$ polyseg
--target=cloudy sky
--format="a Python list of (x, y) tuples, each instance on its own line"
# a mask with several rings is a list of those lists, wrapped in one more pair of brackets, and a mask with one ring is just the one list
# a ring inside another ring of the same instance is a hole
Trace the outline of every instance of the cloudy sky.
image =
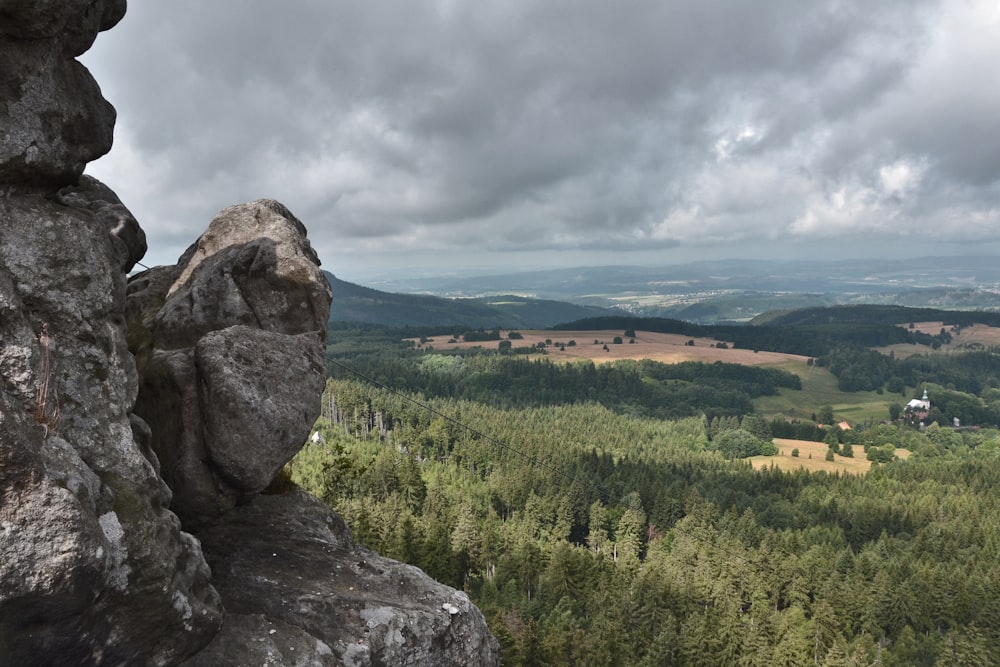
[(82, 58), (119, 112), (114, 150), (88, 170), (114, 188), (143, 224), (151, 245), (144, 264), (172, 263), (223, 206), (263, 197), (279, 199), (304, 221), (326, 269), (356, 282), (409, 273), (428, 275), (582, 265), (659, 264), (738, 257), (887, 257), (1000, 253), (1000, 2), (996, 0), (753, 0), (371, 0), (201, 1), (131, 2), (126, 18)]

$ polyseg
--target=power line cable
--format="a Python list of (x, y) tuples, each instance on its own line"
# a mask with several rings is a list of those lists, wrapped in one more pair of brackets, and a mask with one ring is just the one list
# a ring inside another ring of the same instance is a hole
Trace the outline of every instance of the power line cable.
[(587, 480), (582, 480), (511, 445), (485, 433), (425, 403), (419, 401), (406, 394), (336, 360), (327, 357), (327, 362), (338, 367), (379, 388), (386, 391), (463, 429), (485, 441), (490, 443), (499, 448), (511, 452), (525, 460), (534, 467), (543, 468), (573, 483), (581, 484), (590, 487), (598, 493), (600, 498), (606, 505), (609, 501), (607, 491)]

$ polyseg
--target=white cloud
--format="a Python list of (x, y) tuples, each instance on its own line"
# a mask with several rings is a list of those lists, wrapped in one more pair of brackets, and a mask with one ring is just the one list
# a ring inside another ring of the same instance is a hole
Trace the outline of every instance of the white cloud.
[(889, 196), (902, 198), (918, 186), (924, 170), (921, 165), (915, 165), (902, 160), (883, 166), (879, 171), (879, 178), (883, 192)]

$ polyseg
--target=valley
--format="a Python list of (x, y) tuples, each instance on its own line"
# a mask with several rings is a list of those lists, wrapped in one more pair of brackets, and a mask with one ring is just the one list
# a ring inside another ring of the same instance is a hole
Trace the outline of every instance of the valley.
[[(994, 490), (1000, 482), (1000, 323), (995, 313), (868, 304), (770, 311), (737, 326), (628, 316), (619, 311), (543, 327), (459, 324), (398, 328), (344, 322), (332, 329), (326, 355), (331, 376), (313, 441), (285, 469), (290, 479), (328, 502), (348, 520), (357, 540), (383, 554), (416, 565), (441, 582), (466, 590), (484, 613), (510, 665), (884, 664), (889, 665), (993, 664), (1000, 662), (1000, 591), (995, 574), (1000, 513)], [(912, 414), (903, 407), (927, 393), (930, 409)]]

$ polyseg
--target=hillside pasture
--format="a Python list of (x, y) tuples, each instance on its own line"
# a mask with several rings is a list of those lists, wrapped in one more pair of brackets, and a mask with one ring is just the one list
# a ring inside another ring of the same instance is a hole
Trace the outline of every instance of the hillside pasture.
[[(964, 327), (957, 331), (952, 330), (951, 325), (947, 325), (940, 321), (915, 322), (912, 330), (932, 335), (938, 335), (943, 328), (952, 334), (952, 342), (941, 346), (938, 350), (933, 350), (930, 346), (905, 343), (876, 348), (880, 353), (887, 354), (891, 351), (896, 358), (904, 358), (918, 354), (943, 353), (970, 347), (983, 347), (1000, 346), (1000, 327), (993, 327), (982, 324), (976, 324)], [(899, 325), (908, 329), (909, 325)]]
[(778, 395), (760, 397), (754, 400), (755, 412), (769, 418), (779, 415), (792, 419), (807, 420), (822, 406), (832, 405), (836, 421), (845, 420), (852, 424), (888, 419), (888, 403), (901, 401), (898, 395), (884, 394), (880, 395), (873, 391), (857, 392), (844, 392), (839, 389), (837, 379), (827, 368), (809, 365), (800, 359), (783, 363), (777, 367), (800, 376), (802, 383), (802, 390), (780, 389)]
[[(551, 341), (546, 347), (548, 358), (557, 361), (591, 360), (598, 363), (627, 359), (647, 359), (668, 363), (691, 361), (710, 363), (717, 361), (747, 365), (780, 365), (799, 360), (805, 368), (805, 356), (739, 349), (725, 348), (715, 347), (720, 341), (708, 338), (694, 338), (682, 335), (636, 331), (635, 343), (630, 343), (621, 330), (568, 331), (548, 330), (517, 330), (524, 338), (510, 341), (513, 347), (527, 347)], [(436, 350), (457, 350), (474, 348), (497, 349), (500, 341), (448, 343), (448, 336), (438, 336), (427, 343)], [(501, 331), (501, 337), (506, 341), (509, 331)], [(623, 341), (620, 345), (612, 342), (619, 336)], [(570, 341), (576, 341), (574, 346), (568, 346)], [(694, 345), (687, 345), (687, 341), (693, 341)], [(566, 346), (564, 350), (560, 349), (561, 344)]]
[[(779, 454), (772, 456), (757, 456), (749, 459), (753, 467), (759, 470), (773, 466), (784, 471), (791, 471), (801, 468), (811, 472), (820, 472), (863, 475), (870, 470), (872, 463), (866, 459), (864, 449), (858, 445), (853, 448), (854, 457), (844, 457), (835, 454), (833, 461), (826, 461), (827, 445), (821, 442), (774, 438), (773, 442), (779, 448)], [(895, 455), (901, 459), (907, 458), (910, 454), (909, 450), (897, 449)], [(798, 457), (792, 457), (792, 449), (799, 449)]]
[[(637, 331), (634, 345), (618, 330), (565, 331), (557, 330), (517, 330), (524, 338), (510, 341), (513, 347), (531, 347), (546, 341), (547, 359), (566, 362), (589, 360), (600, 363), (625, 359), (649, 359), (665, 363), (694, 362), (713, 363), (717, 361), (748, 365), (766, 365), (780, 368), (800, 376), (803, 386), (801, 390), (780, 389), (778, 395), (760, 397), (754, 400), (755, 411), (767, 418), (777, 415), (806, 421), (824, 405), (832, 405), (837, 420), (846, 420), (852, 424), (888, 419), (888, 403), (899, 400), (898, 396), (868, 392), (845, 393), (839, 390), (836, 377), (826, 368), (807, 364), (807, 357), (791, 354), (717, 347), (718, 339)], [(426, 343), (436, 351), (469, 349), (473, 348), (498, 349), (499, 341), (448, 343), (449, 335), (434, 337)], [(616, 335), (624, 341), (620, 344), (612, 343)], [(502, 340), (507, 340), (508, 331), (501, 331)], [(575, 341), (576, 345), (568, 347), (569, 341)], [(926, 346), (911, 346), (926, 350)], [(692, 339), (695, 345), (686, 345)]]

